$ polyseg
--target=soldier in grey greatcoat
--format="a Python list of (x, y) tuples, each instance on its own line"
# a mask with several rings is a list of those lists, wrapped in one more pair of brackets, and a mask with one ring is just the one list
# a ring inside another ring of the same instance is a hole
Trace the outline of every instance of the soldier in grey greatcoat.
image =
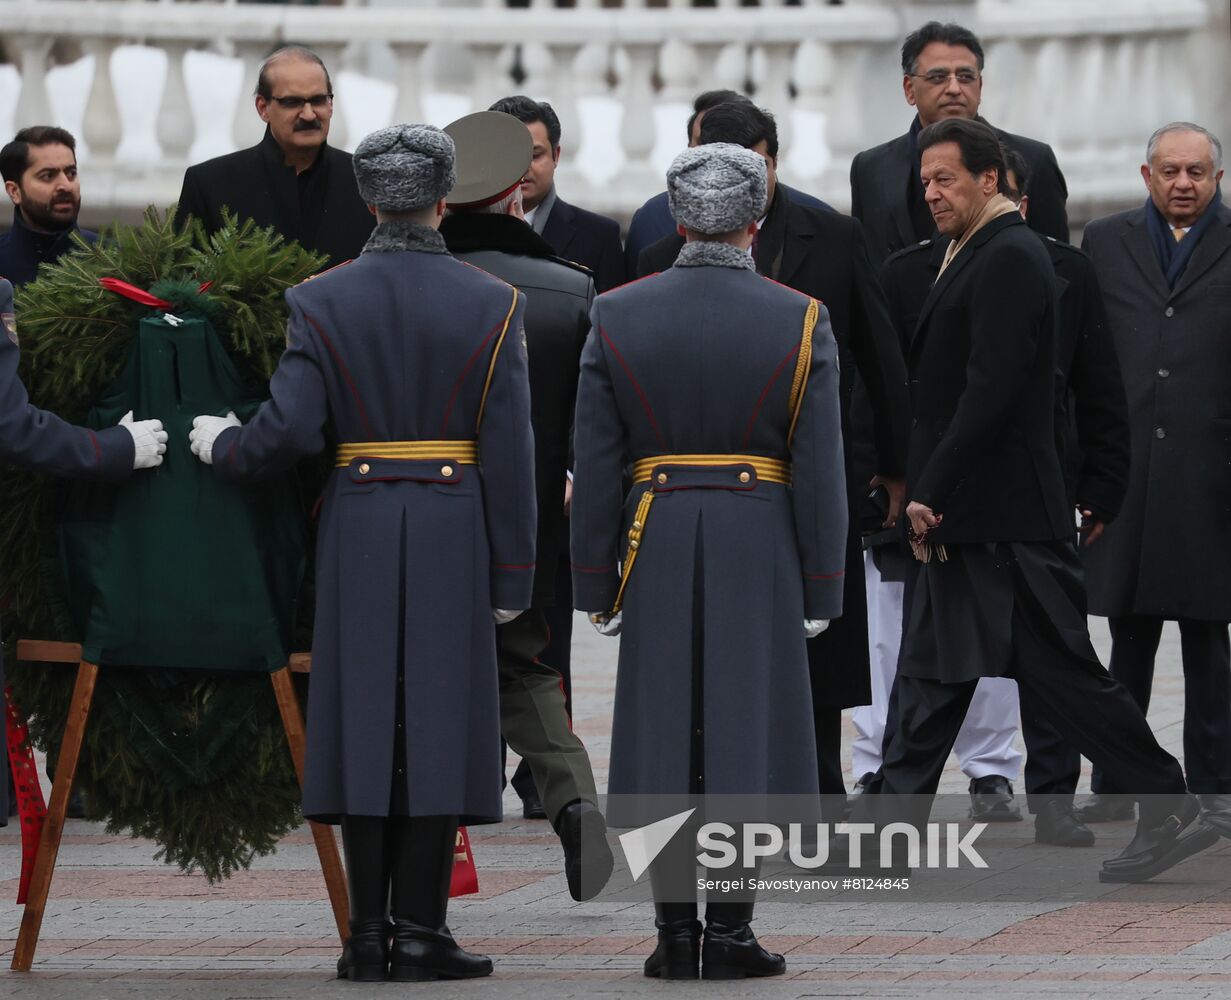
[[(666, 798), (742, 796), (773, 812), (780, 796), (795, 796), (817, 810), (818, 780), (805, 638), (841, 612), (847, 521), (838, 392), (837, 350), (826, 310), (813, 299), (758, 275), (748, 249), (766, 201), (766, 168), (760, 155), (732, 144), (712, 143), (681, 153), (667, 175), (672, 210), (689, 240), (671, 269), (602, 295), (594, 303), (578, 393), (572, 535), (575, 603), (607, 634), (622, 629), (611, 748), (609, 820), (622, 827), (661, 818)], [(686, 978), (722, 979), (781, 974), (786, 963), (759, 946), (750, 928), (752, 902), (709, 894), (703, 949), (693, 886), (684, 902), (668, 887), (670, 863), (691, 872), (693, 844), (679, 834), (651, 869), (659, 942), (644, 970), (649, 977)], [(626, 497), (621, 479), (626, 460), (633, 462), (633, 487)]]
[[(353, 157), (360, 192), (379, 222), (360, 257), (289, 291), (288, 347), (270, 384), (271, 398), (246, 427), (231, 418), (199, 417), (193, 435), (193, 450), (227, 479), (255, 481), (325, 448), (327, 424), (338, 440), (337, 467), (325, 490), (318, 537), (316, 611), (303, 812), (312, 819), (342, 823), (351, 891), (351, 934), (338, 974), (351, 980), (466, 978), (490, 973), (490, 960), (464, 952), (447, 932), (445, 917), (457, 825), (501, 820), (498, 686), (493, 620), (508, 620), (531, 602), (536, 521), (533, 448), (521, 293), (495, 278), (450, 257), (437, 230), (454, 177), (454, 143), (445, 133), (427, 126), (402, 124), (364, 138)], [(394, 923), (390, 956), (388, 916)]]

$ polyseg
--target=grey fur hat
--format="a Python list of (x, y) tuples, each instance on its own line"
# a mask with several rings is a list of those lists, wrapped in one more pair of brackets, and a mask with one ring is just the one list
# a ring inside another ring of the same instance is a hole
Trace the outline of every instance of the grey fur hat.
[(706, 234), (719, 234), (739, 229), (760, 218), (765, 211), (767, 194), (767, 170), (763, 156), (732, 143), (708, 143), (683, 151), (672, 163), (666, 176), (670, 209), (675, 220), (687, 229)]
[(398, 124), (371, 133), (360, 142), (353, 155), (353, 166), (360, 195), (364, 202), (387, 212), (411, 212), (428, 207), (448, 194), (455, 182), (455, 149), (453, 139), (442, 130), (423, 124)]

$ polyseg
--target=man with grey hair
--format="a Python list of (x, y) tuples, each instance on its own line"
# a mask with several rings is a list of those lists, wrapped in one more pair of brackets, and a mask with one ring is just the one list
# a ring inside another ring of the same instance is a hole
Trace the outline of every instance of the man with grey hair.
[[(819, 817), (819, 787), (806, 637), (818, 635), (842, 611), (847, 522), (837, 349), (826, 309), (813, 298), (760, 276), (749, 251), (767, 202), (767, 165), (761, 154), (731, 143), (708, 143), (677, 156), (667, 176), (670, 206), (687, 242), (667, 270), (601, 295), (594, 304), (577, 401), (572, 541), (575, 604), (607, 635), (621, 634), (611, 749), (608, 816), (614, 826), (638, 826), (702, 805), (708, 820), (730, 809), (729, 819), (813, 822)], [(648, 977), (672, 979), (736, 979), (783, 974), (785, 960), (761, 947), (751, 929), (755, 892), (707, 891), (704, 934), (697, 918), (696, 830), (676, 833), (650, 866), (658, 941), (643, 970)], [(755, 801), (759, 816), (726, 803)], [(783, 815), (783, 797), (791, 797), (800, 814)], [(631, 458), (633, 483), (626, 496), (623, 473)]]
[(373, 219), (359, 196), (349, 154), (327, 144), (333, 110), (333, 88), (327, 68), (316, 53), (297, 45), (274, 50), (261, 67), (254, 96), (255, 110), (267, 126), (263, 139), (257, 145), (188, 167), (178, 203), (177, 218), (181, 224), (190, 216), (200, 221), (209, 235), (222, 227), (224, 210), (253, 221), (328, 257), (330, 267), (358, 256), (373, 226)]
[[(1121, 513), (1099, 544), (1084, 550), (1091, 613), (1108, 617), (1113, 641), (1110, 668), (1144, 710), (1149, 702), (1155, 658), (1164, 621), (1178, 622), (1185, 680), (1184, 761), (1189, 788), (1200, 796), (1210, 824), (1231, 832), (1231, 653), (1227, 631), (1231, 615), (1231, 580), (1225, 570), (1231, 557), (1231, 344), (1225, 334), (1231, 313), (1231, 211), (1220, 202), (1221, 143), (1205, 128), (1185, 121), (1162, 126), (1150, 139), (1141, 173), (1149, 194), (1144, 206), (1090, 223), (1082, 240), (1103, 288), (1109, 327), (1125, 380), (1131, 432), (1131, 468), (1127, 495)], [(1081, 813), (1090, 822), (1131, 815), (1131, 803), (1107, 796), (1120, 790), (1097, 768), (1091, 781), (1096, 797)]]

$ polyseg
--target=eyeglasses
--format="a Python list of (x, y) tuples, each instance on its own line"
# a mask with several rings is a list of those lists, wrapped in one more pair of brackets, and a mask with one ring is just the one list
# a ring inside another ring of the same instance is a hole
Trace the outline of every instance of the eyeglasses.
[(281, 108), (287, 111), (300, 111), (307, 104), (317, 111), (321, 110), (331, 105), (333, 98), (333, 93), (322, 93), (305, 98), (297, 96), (271, 97), (270, 101), (277, 104)]
[(963, 69), (952, 72), (937, 69), (924, 74), (911, 74), (912, 78), (921, 79), (931, 86), (937, 87), (946, 86), (951, 79), (955, 79), (960, 86), (971, 86), (979, 80), (979, 74), (976, 70)]

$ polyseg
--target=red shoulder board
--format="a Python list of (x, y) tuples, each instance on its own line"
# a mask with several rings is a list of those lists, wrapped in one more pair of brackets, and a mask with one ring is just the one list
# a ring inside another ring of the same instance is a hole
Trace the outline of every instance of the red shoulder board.
[(349, 264), (353, 263), (354, 259), (349, 259), (315, 274), (311, 275), (304, 279), (301, 283), (305, 283), (319, 277), (332, 272)]

